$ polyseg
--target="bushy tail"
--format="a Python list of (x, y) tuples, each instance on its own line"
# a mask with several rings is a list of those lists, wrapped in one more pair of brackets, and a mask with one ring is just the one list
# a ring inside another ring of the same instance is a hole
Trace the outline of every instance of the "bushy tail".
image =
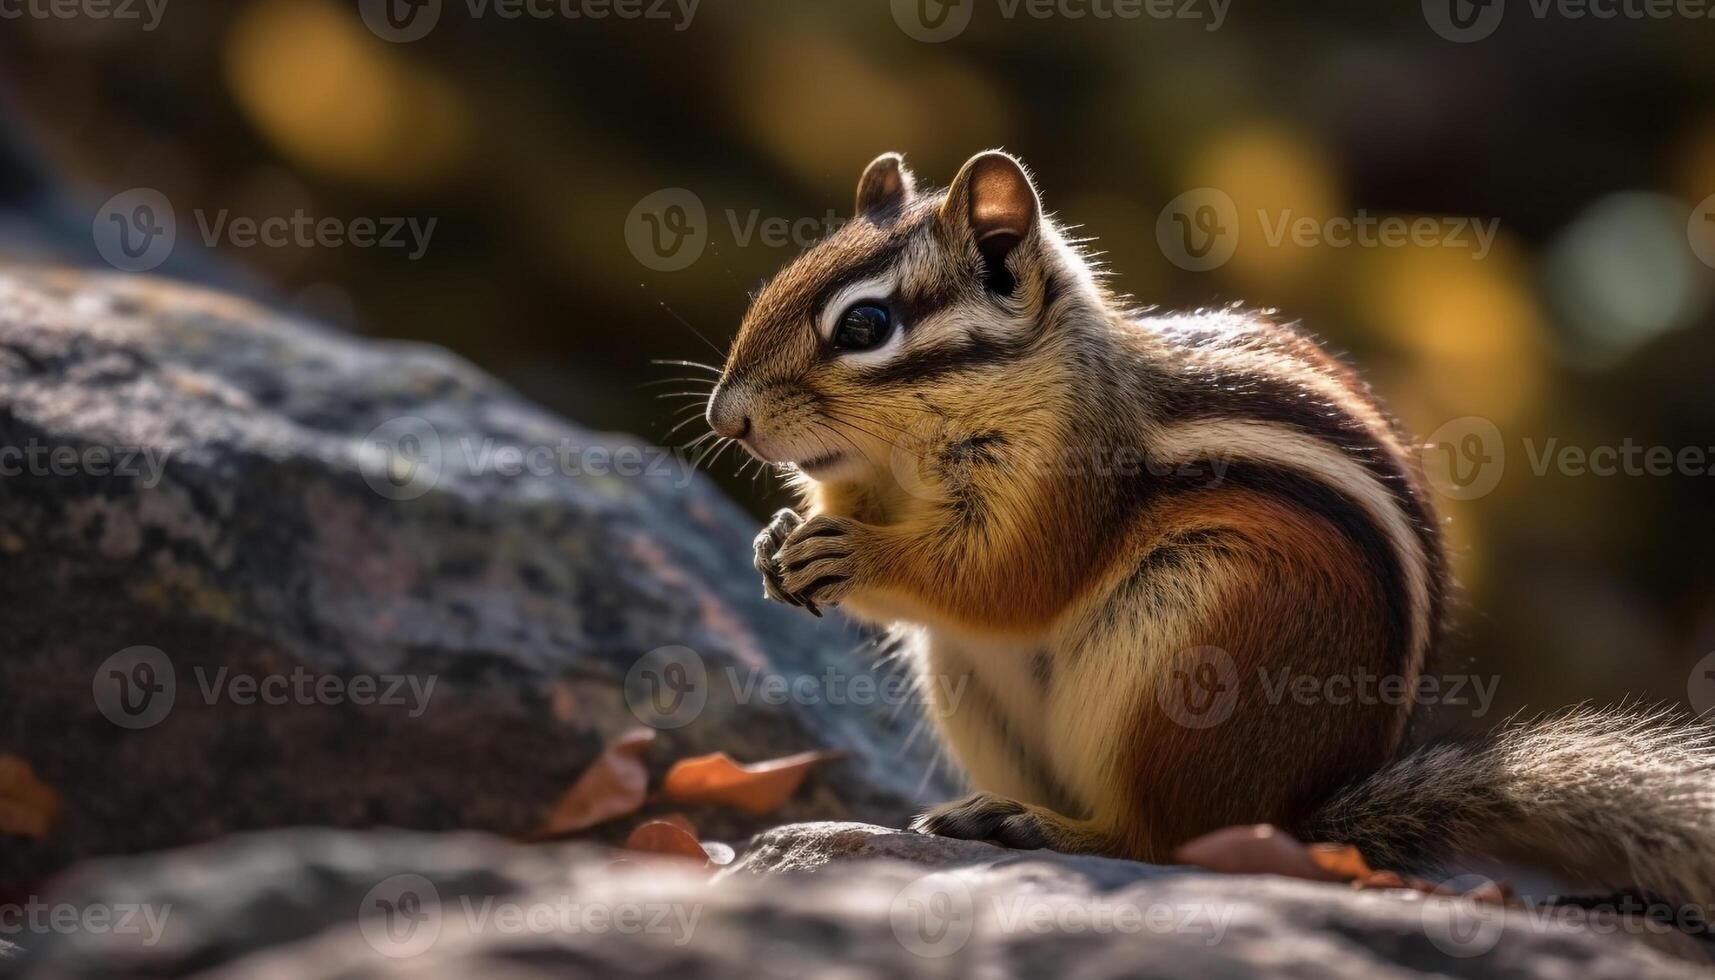
[(1337, 794), (1319, 811), (1312, 828), (1315, 840), (1356, 844), (1374, 867), (1395, 870), (1429, 871), (1462, 859), (1487, 858), (1527, 862), (1581, 884), (1631, 888), (1669, 900), (1715, 908), (1715, 727), (1665, 711), (1579, 709), (1506, 728), (1475, 744), (1430, 744), (1411, 752)]

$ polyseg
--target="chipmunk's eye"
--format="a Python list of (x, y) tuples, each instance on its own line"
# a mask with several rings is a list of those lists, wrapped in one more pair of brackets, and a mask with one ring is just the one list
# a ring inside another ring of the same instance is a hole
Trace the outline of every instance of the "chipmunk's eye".
[(872, 350), (882, 346), (891, 336), (894, 330), (894, 324), (887, 310), (883, 307), (871, 304), (859, 304), (851, 307), (843, 313), (833, 329), (832, 345), (836, 350), (857, 352)]

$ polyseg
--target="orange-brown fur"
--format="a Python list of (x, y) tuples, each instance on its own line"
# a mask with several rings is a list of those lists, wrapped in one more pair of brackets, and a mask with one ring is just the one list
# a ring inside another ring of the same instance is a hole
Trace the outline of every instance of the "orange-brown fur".
[[(1316, 805), (1334, 788), (1381, 765), (1398, 747), (1393, 721), (1400, 708), (1385, 705), (1303, 706), (1287, 698), (1270, 704), (1260, 671), (1287, 669), (1291, 675), (1320, 679), (1354, 672), (1381, 661), (1373, 642), (1381, 615), (1380, 600), (1351, 547), (1328, 522), (1250, 492), (1216, 490), (1173, 501), (1146, 517), (1136, 553), (1149, 554), (1174, 535), (1198, 528), (1223, 531), (1216, 553), (1195, 559), (1224, 565), (1224, 594), (1212, 616), (1186, 625), (1193, 648), (1215, 647), (1231, 655), (1238, 693), (1226, 722), (1208, 730), (1184, 727), (1163, 711), (1155, 698), (1142, 699), (1129, 738), (1130, 798), (1138, 802), (1123, 832), (1127, 853), (1167, 861), (1174, 847), (1195, 835), (1230, 825), (1271, 822), (1301, 831)], [(1180, 570), (1168, 567), (1157, 575), (1175, 575)]]
[[(1715, 733), (1611, 715), (1576, 716), (1510, 732), (1487, 748), (1429, 748), (1398, 756), (1413, 700), (1375, 696), (1339, 703), (1331, 684), (1385, 679), (1409, 693), (1439, 639), (1448, 582), (1439, 525), (1406, 438), (1356, 374), (1299, 331), (1237, 310), (1150, 317), (1123, 307), (1040, 207), (1033, 184), (1018, 162), (994, 151), (972, 158), (945, 193), (920, 193), (896, 154), (878, 158), (860, 180), (854, 221), (792, 263), (754, 299), (707, 409), (713, 431), (794, 475), (804, 506), (778, 514), (756, 541), (755, 559), (769, 597), (813, 610), (833, 603), (874, 624), (914, 626), (913, 654), (943, 738), (978, 792), (925, 813), (918, 828), (955, 836), (1166, 861), (1186, 839), (1229, 824), (1270, 822), (1308, 836), (1335, 834), (1396, 865), (1455, 851), (1543, 841), (1531, 827), (1550, 828), (1561, 858), (1607, 857), (1690, 898), (1707, 893), (1715, 862), (1705, 846), (1687, 870), (1579, 824), (1582, 817), (1692, 846), (1715, 825)], [(1231, 712), (1212, 724), (1173, 699), (1219, 664)], [(1066, 466), (1066, 450), (1139, 451), (1151, 465), (1140, 471)], [(840, 339), (852, 311), (888, 328), (861, 342)], [(1605, 779), (1625, 791), (1625, 814), (1603, 805)], [(1602, 728), (1613, 728), (1620, 751), (1603, 760)], [(1299, 680), (1310, 683), (1310, 705), (1295, 699)]]

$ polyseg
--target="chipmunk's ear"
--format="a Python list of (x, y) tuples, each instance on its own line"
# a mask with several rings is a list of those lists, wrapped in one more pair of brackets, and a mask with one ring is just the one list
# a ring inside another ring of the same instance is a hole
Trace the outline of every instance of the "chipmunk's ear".
[(1005, 294), (1013, 291), (1014, 273), (1008, 269), (1008, 260), (1021, 244), (1034, 241), (1041, 214), (1037, 193), (1021, 162), (1002, 151), (986, 151), (968, 160), (952, 183), (940, 214), (940, 223), (955, 242), (963, 239), (972, 242), (983, 257), (991, 289)]
[(901, 153), (888, 152), (879, 156), (867, 166), (858, 183), (854, 215), (860, 216), (873, 211), (901, 209), (912, 200), (915, 194), (915, 183), (912, 173), (905, 167)]

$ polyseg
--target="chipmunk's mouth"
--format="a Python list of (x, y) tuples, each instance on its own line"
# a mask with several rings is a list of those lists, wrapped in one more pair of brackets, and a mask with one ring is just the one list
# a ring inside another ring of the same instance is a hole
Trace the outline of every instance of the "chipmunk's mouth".
[(794, 465), (802, 472), (814, 478), (833, 472), (845, 458), (845, 452), (834, 452), (826, 455), (798, 461)]

